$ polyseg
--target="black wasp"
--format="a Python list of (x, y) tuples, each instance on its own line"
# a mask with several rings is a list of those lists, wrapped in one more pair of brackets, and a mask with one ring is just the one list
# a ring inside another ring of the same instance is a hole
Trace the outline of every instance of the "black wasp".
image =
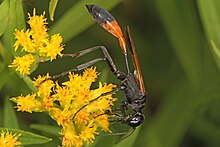
[[(119, 90), (125, 93), (127, 99), (121, 103), (121, 108), (113, 112), (106, 112), (106, 114), (114, 115), (118, 117), (117, 123), (119, 121), (132, 127), (131, 132), (128, 134), (128, 132), (119, 133), (115, 133), (112, 135), (116, 135), (129, 134), (126, 137), (133, 133), (136, 127), (142, 124), (145, 118), (143, 112), (142, 114), (142, 109), (145, 107), (146, 97), (145, 87), (140, 65), (136, 51), (130, 32), (128, 25), (125, 30), (126, 31), (127, 41), (124, 37), (120, 27), (114, 17), (110, 13), (105, 10), (94, 4), (88, 4), (86, 6), (90, 14), (95, 20), (97, 22), (105, 29), (119, 39), (120, 47), (125, 57), (125, 61), (127, 70), (127, 74), (117, 69), (116, 66), (108, 52), (108, 50), (103, 46), (97, 46), (83, 50), (77, 53), (71, 54), (64, 54), (64, 56), (68, 56), (70, 57), (77, 58), (94, 51), (100, 49), (104, 53), (104, 58), (97, 58), (77, 66), (70, 70), (64, 72), (58, 75), (52, 76), (51, 80), (59, 77), (67, 75), (69, 72), (82, 70), (100, 61), (105, 61), (112, 72), (121, 82), (115, 89), (110, 92), (105, 93), (89, 102), (91, 103), (97, 100), (102, 96), (114, 93)], [(135, 69), (136, 74), (132, 74), (129, 69), (128, 56), (126, 47), (126, 43), (128, 45), (131, 53), (133, 62)], [(72, 118), (74, 119), (78, 112), (88, 105), (85, 105), (79, 109)], [(126, 113), (128, 109), (131, 109), (133, 113), (129, 114)], [(116, 111), (122, 112), (120, 114), (116, 113)]]

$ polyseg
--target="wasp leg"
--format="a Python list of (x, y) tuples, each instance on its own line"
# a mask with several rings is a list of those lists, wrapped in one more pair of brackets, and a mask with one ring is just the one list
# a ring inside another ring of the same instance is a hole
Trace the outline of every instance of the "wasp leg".
[[(124, 139), (128, 137), (134, 132), (136, 128), (134, 127), (132, 127), (132, 128), (125, 132), (109, 133), (101, 134), (98, 136), (119, 136), (123, 135), (116, 143), (116, 144), (123, 140)], [(121, 107), (120, 109), (116, 109), (115, 113), (113, 110), (113, 112), (107, 111), (104, 113), (102, 114), (113, 115), (115, 116), (118, 117), (118, 119), (110, 120), (111, 124), (111, 125), (118, 122), (123, 122), (124, 117), (125, 117), (122, 111), (121, 112)], [(123, 114), (116, 113), (116, 111), (119, 111)]]
[(102, 46), (97, 46), (93, 47), (90, 48), (86, 49), (85, 49), (79, 52), (71, 54), (65, 54), (62, 56), (67, 57), (78, 58), (87, 54), (96, 50), (101, 49), (102, 52), (104, 56), (106, 62), (112, 72), (118, 79), (122, 80), (127, 77), (126, 76), (123, 72), (122, 72), (118, 70), (115, 64), (112, 59), (112, 58), (109, 53), (106, 47)]
[[(122, 119), (122, 115), (118, 113), (116, 113), (115, 109), (113, 112), (107, 111), (104, 113), (108, 115), (112, 115), (117, 117), (119, 118), (115, 119), (117, 118), (110, 120), (111, 125), (117, 123), (117, 122), (121, 122), (122, 121), (121, 117)], [(120, 112), (121, 112), (121, 111), (120, 110)]]
[(117, 69), (116, 66), (113, 61), (107, 49), (103, 46), (96, 46), (91, 48), (85, 49), (79, 52), (71, 54), (63, 54), (64, 57), (68, 57), (77, 58), (85, 55), (96, 50), (101, 49), (102, 53), (103, 51), (104, 58), (97, 58), (80, 65), (72, 69), (68, 70), (56, 75), (52, 76), (52, 77), (45, 80), (41, 82), (38, 86), (39, 88), (41, 84), (47, 80), (51, 80), (50, 79), (54, 80), (61, 77), (66, 76), (69, 72), (73, 72), (81, 70), (86, 68), (100, 61), (106, 61), (107, 64), (112, 72), (118, 79), (122, 80), (126, 78), (126, 75), (122, 72)]
[(123, 101), (121, 105), (121, 110), (123, 117), (124, 117), (128, 116), (126, 115), (126, 111), (128, 108), (128, 102), (127, 101)]
[[(133, 134), (133, 133), (136, 129), (135, 127), (133, 127), (129, 130), (130, 131), (124, 132), (125, 134), (115, 144), (119, 143), (121, 141), (127, 138), (127, 137), (129, 137), (130, 135)], [(122, 133), (123, 133), (123, 132)]]
[(85, 63), (79, 65), (74, 68), (71, 69), (63, 72), (59, 74), (52, 76), (51, 79), (53, 79), (53, 80), (67, 75), (68, 73), (82, 70), (100, 61), (104, 61), (106, 59), (104, 58), (97, 58), (95, 59), (94, 59)]
[(96, 98), (90, 101), (89, 102), (89, 103), (83, 106), (79, 109), (78, 108), (77, 112), (73, 115), (72, 120), (74, 120), (75, 116), (83, 109), (90, 104), (94, 102), (100, 98), (107, 95), (112, 94), (118, 91), (120, 89), (116, 88), (112, 90), (113, 91), (107, 92), (102, 94)]
[[(132, 128), (128, 130), (129, 131), (123, 132), (111, 133), (101, 134), (98, 136), (115, 136), (126, 135), (126, 137), (122, 139), (121, 137), (122, 140), (126, 138), (132, 134), (135, 130), (137, 128)], [(120, 141), (121, 141), (121, 140), (120, 139)], [(117, 143), (118, 143), (118, 142), (117, 141)]]
[(132, 128), (127, 131), (125, 132), (109, 133), (101, 134), (98, 136), (119, 136), (124, 135), (114, 144), (116, 144), (128, 137), (134, 132), (136, 128)]
[(63, 72), (59, 74), (51, 76), (51, 78), (46, 79), (39, 84), (38, 86), (39, 88), (41, 84), (48, 80), (54, 80), (61, 77), (65, 76), (71, 72), (79, 71), (84, 69), (100, 61), (104, 61), (107, 59), (105, 58), (98, 58), (94, 59), (85, 63), (79, 65), (74, 68), (71, 69)]

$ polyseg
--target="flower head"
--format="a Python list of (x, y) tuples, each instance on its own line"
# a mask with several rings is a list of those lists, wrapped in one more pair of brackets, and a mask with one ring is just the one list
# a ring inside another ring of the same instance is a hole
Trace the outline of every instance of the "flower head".
[(12, 132), (2, 130), (0, 136), (0, 147), (20, 147), (21, 143), (22, 142), (17, 141), (18, 139), (21, 135), (22, 134), (12, 134)]
[(17, 105), (18, 111), (34, 112), (47, 111), (50, 117), (56, 121), (58, 125), (62, 127), (61, 135), (63, 135), (62, 142), (64, 146), (82, 146), (84, 141), (88, 144), (92, 143), (94, 138), (98, 134), (97, 130), (99, 129), (110, 132), (109, 127), (109, 116), (104, 111), (110, 111), (114, 101), (116, 101), (116, 98), (113, 98), (111, 92), (117, 85), (109, 84), (102, 84), (100, 81), (98, 88), (94, 89), (91, 89), (91, 85), (96, 81), (99, 74), (96, 72), (96, 68), (87, 68), (83, 74), (79, 74), (69, 73), (69, 80), (66, 81), (58, 85), (59, 82), (53, 82), (50, 78), (49, 73), (45, 76), (39, 76), (35, 80), (34, 84), (38, 86), (38, 90), (37, 94), (34, 94), (25, 96), (21, 96), (11, 99), (18, 104)]
[(10, 67), (15, 67), (17, 72), (18, 71), (19, 71), (21, 75), (28, 74), (30, 74), (30, 69), (31, 65), (35, 62), (35, 57), (31, 54), (27, 54), (21, 57), (15, 57), (15, 58), (12, 63), (12, 64), (8, 66)]
[[(34, 8), (33, 12), (33, 16), (29, 15), (28, 13), (29, 19), (27, 23), (30, 25), (30, 28), (25, 31), (24, 29), (22, 30), (15, 30), (15, 36), (16, 40), (14, 44), (15, 50), (18, 50), (20, 46), (22, 52), (25, 52), (25, 55), (21, 57), (16, 57), (12, 64), (8, 67), (15, 67), (18, 72), (19, 70), (20, 74), (30, 74), (30, 66), (32, 66), (32, 64), (30, 63), (37, 62), (44, 62), (48, 60), (52, 61), (52, 60), (56, 59), (57, 55), (62, 56), (61, 52), (64, 48), (63, 49), (63, 45), (61, 45), (63, 39), (62, 38), (59, 34), (55, 34), (50, 37), (52, 38), (49, 38), (48, 29), (46, 26), (47, 22), (46, 23), (45, 12), (44, 13), (40, 15), (36, 15), (36, 11)], [(24, 57), (28, 61), (27, 65), (24, 67)], [(28, 60), (25, 56), (27, 55), (30, 57), (31, 54), (32, 58)], [(22, 62), (23, 64), (20, 63)]]
[(36, 94), (29, 94), (26, 96), (21, 96), (23, 95), (16, 97), (10, 99), (18, 104), (17, 105), (16, 108), (18, 108), (18, 111), (27, 112), (32, 113), (32, 111), (37, 112), (41, 112), (43, 107), (42, 106), (41, 102), (40, 101), (36, 99)]

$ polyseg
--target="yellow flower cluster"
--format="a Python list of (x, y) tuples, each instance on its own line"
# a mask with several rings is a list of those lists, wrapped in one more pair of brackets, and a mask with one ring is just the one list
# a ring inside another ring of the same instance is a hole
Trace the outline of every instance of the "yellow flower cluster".
[(62, 38), (59, 34), (55, 34), (50, 37), (52, 38), (49, 38), (48, 31), (46, 24), (47, 24), (45, 16), (45, 12), (39, 16), (37, 14), (36, 16), (36, 11), (34, 8), (32, 17), (29, 13), (29, 18), (28, 23), (30, 27), (31, 28), (26, 31), (22, 30), (15, 30), (15, 35), (16, 41), (14, 45), (16, 51), (20, 46), (21, 50), (21, 51), (25, 52), (25, 55), (20, 57), (16, 57), (13, 61), (11, 65), (8, 66), (16, 68), (16, 71), (19, 71), (21, 75), (28, 74), (32, 73), (32, 69), (35, 69), (39, 62), (44, 62), (48, 60), (53, 61), (51, 60), (56, 59), (57, 55), (62, 56), (61, 52), (64, 48), (61, 44), (63, 39)]
[(22, 135), (20, 134), (12, 134), (12, 133), (8, 131), (3, 131), (2, 129), (0, 136), (0, 147), (20, 147), (21, 144), (22, 143), (16, 140)]
[(64, 82), (61, 84), (48, 79), (50, 78), (49, 73), (45, 76), (39, 76), (34, 82), (35, 86), (39, 86), (37, 94), (30, 94), (26, 96), (20, 96), (10, 99), (17, 103), (18, 111), (35, 112), (40, 112), (45, 111), (56, 121), (58, 125), (62, 126), (61, 134), (63, 135), (62, 141), (62, 145), (67, 147), (72, 146), (78, 147), (82, 146), (84, 142), (88, 144), (93, 142), (95, 135), (98, 134), (97, 129), (100, 128), (105, 131), (111, 132), (109, 129), (109, 119), (107, 114), (105, 114), (105, 111), (111, 111), (111, 107), (116, 99), (112, 97), (112, 94), (107, 94), (103, 96), (102, 94), (112, 91), (116, 86), (112, 84), (105, 84), (99, 83), (99, 87), (96, 89), (90, 89), (93, 82), (95, 82), (99, 74), (96, 72), (96, 68), (88, 68), (81, 74), (69, 73), (69, 80)]

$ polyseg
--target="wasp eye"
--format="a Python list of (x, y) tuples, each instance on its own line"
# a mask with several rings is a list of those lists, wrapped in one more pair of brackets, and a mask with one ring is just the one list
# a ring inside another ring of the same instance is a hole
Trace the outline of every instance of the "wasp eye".
[(140, 113), (136, 114), (130, 117), (130, 119), (128, 121), (128, 125), (132, 127), (136, 127), (143, 123), (144, 119), (144, 115)]

